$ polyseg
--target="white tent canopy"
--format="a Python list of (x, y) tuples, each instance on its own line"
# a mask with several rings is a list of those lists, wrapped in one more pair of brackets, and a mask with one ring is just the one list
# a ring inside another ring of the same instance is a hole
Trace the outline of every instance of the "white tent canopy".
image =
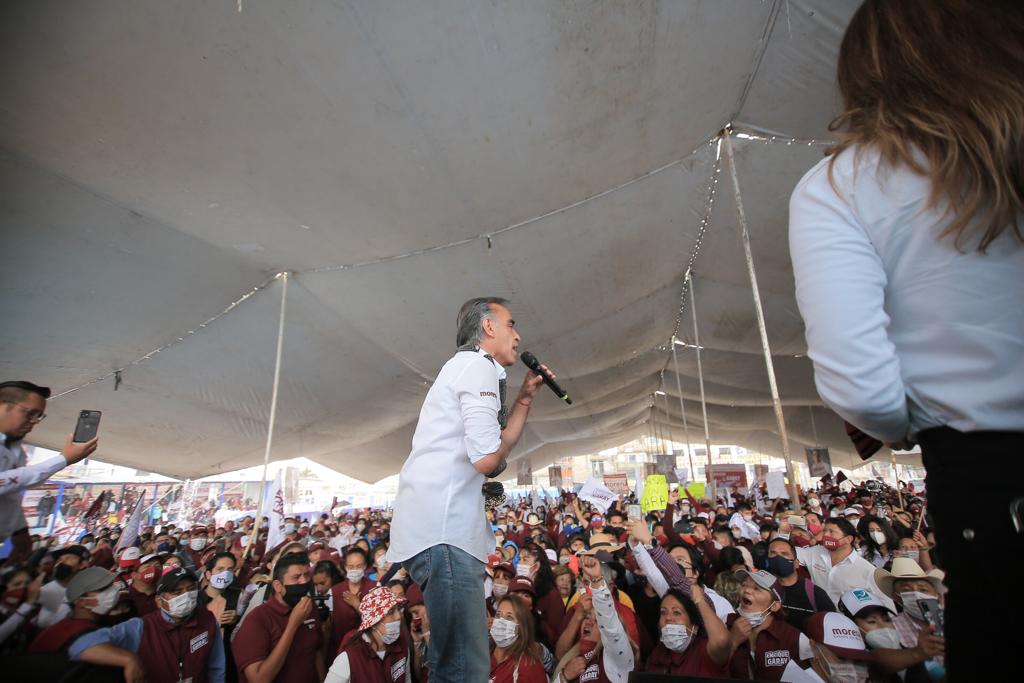
[[(406, 457), (422, 397), (453, 348), (456, 308), (471, 295), (508, 296), (526, 347), (558, 371), (576, 402), (571, 408), (543, 395), (516, 454), (541, 467), (556, 458), (623, 443), (667, 417), (652, 406), (652, 391), (666, 390), (677, 440), (683, 434), (669, 348), (673, 335), (692, 345), (694, 328), (680, 310), (686, 267), (693, 264), (711, 439), (777, 453), (780, 448), (729, 181), (715, 136), (730, 122), (739, 133), (733, 141), (779, 384), (794, 451), (818, 441), (831, 447), (834, 465), (857, 463), (838, 418), (819, 404), (807, 358), (786, 245), (787, 199), (800, 175), (822, 156), (836, 102), (833, 73), (839, 41), (856, 1), (513, 2), (190, 2), (5, 3), (0, 24), (0, 76), (6, 99), (0, 110), (0, 219), (3, 225), (3, 375), (51, 385), (58, 394), (33, 436), (42, 446), (59, 447), (81, 408), (104, 410), (100, 458), (176, 476), (201, 476), (261, 463), (267, 427), (281, 288), (276, 272), (290, 272), (281, 387), (273, 459), (304, 456), (367, 482), (397, 472)], [(678, 346), (681, 386), (691, 433), (702, 431), (694, 349)]]

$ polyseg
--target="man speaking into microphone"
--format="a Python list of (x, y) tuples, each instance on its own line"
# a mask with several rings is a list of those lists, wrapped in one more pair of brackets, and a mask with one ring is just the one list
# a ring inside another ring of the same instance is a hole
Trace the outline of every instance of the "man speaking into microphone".
[(531, 370), (511, 405), (505, 404), (505, 368), (516, 363), (520, 338), (505, 299), (489, 297), (469, 299), (460, 309), (457, 322), (457, 353), (444, 365), (423, 402), (408, 459), (401, 470), (387, 558), (391, 562), (403, 562), (411, 578), (421, 585), (431, 629), (428, 664), (431, 683), (475, 683), (488, 680), (490, 671), (484, 588), (485, 565), (489, 554), (495, 551), (495, 538), (485, 514), (482, 488), (486, 478), (498, 476), (505, 468), (507, 457), (521, 436), (534, 397), (544, 380)]

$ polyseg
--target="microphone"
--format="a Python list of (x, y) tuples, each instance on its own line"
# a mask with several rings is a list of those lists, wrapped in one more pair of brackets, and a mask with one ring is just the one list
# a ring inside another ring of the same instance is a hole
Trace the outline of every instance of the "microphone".
[(546, 385), (560, 398), (570, 405), (573, 403), (567, 392), (560, 387), (547, 371), (542, 368), (540, 363), (534, 355), (528, 351), (521, 352), (520, 358), (528, 368), (542, 377)]

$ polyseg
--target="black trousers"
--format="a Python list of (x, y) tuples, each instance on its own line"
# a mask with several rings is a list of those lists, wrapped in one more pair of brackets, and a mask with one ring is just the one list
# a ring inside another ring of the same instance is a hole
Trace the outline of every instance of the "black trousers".
[(924, 430), (918, 436), (925, 468), (928, 509), (935, 522), (936, 550), (946, 575), (946, 669), (950, 682), (976, 680), (983, 661), (987, 670), (1019, 673), (1022, 628), (1020, 619), (1024, 612), (1024, 574), (1019, 570), (1024, 553), (1024, 534), (1018, 532), (1013, 523), (1011, 505), (1024, 497), (1024, 432), (960, 432), (946, 427)]

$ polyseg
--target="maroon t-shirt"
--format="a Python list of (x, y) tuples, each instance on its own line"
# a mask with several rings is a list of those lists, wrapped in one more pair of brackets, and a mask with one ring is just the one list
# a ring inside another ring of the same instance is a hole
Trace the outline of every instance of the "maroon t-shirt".
[[(232, 641), (232, 650), (237, 667), (240, 683), (247, 683), (245, 668), (252, 664), (268, 658), (285, 631), (292, 610), (275, 596), (253, 610), (246, 618)], [(297, 630), (282, 668), (274, 679), (275, 683), (321, 683), (316, 666), (317, 654), (322, 642), (320, 630), (315, 609)]]
[[(359, 611), (350, 606), (344, 599), (343, 594), (349, 591), (350, 583), (347, 579), (332, 587), (332, 600), (333, 604), (331, 637), (328, 648), (328, 654), (332, 657), (336, 655), (343, 640), (348, 633), (358, 628), (361, 623), (361, 616)], [(376, 587), (376, 582), (364, 577), (360, 584), (358, 593), (360, 600), (368, 593)]]
[(386, 646), (383, 660), (364, 639), (362, 635), (356, 633), (343, 645), (342, 651), (347, 654), (353, 683), (399, 683), (406, 678), (407, 670), (410, 665), (408, 644), (403, 635), (393, 644)]
[(128, 596), (134, 606), (137, 616), (142, 617), (158, 610), (155, 593), (152, 595), (148, 595), (136, 589), (133, 584), (128, 587)]
[(146, 669), (146, 679), (152, 683), (172, 683), (185, 679), (190, 680), (194, 683), (205, 683), (208, 679), (208, 664), (215, 645), (218, 626), (212, 614), (202, 607), (198, 607), (189, 618), (182, 622), (172, 623), (167, 621), (159, 611), (142, 618), (143, 628), (138, 654)]
[(28, 648), (28, 653), (36, 653), (66, 651), (73, 641), (78, 637), (99, 627), (95, 622), (85, 619), (77, 619), (69, 617), (58, 622), (39, 633)]
[[(734, 652), (729, 664), (730, 674), (735, 678), (749, 678), (752, 671), (754, 680), (776, 681), (780, 680), (784, 670), (790, 660), (799, 662), (800, 640), (801, 632), (782, 619), (775, 616), (771, 625), (758, 633), (755, 642), (755, 651), (752, 658), (748, 640), (744, 639)], [(734, 613), (728, 616), (727, 625), (730, 629), (739, 615)]]
[[(524, 657), (515, 658), (509, 657), (499, 664), (492, 654), (490, 659), (491, 665), (491, 671), (488, 683), (547, 683), (548, 679), (543, 664), (537, 660)], [(518, 664), (518, 674), (515, 672)]]
[(696, 637), (682, 653), (671, 652), (660, 641), (650, 654), (643, 671), (650, 673), (669, 674), (679, 676), (691, 676), (709, 678), (725, 678), (728, 674), (728, 666), (716, 664), (711, 658), (707, 651), (708, 641), (705, 637)]

